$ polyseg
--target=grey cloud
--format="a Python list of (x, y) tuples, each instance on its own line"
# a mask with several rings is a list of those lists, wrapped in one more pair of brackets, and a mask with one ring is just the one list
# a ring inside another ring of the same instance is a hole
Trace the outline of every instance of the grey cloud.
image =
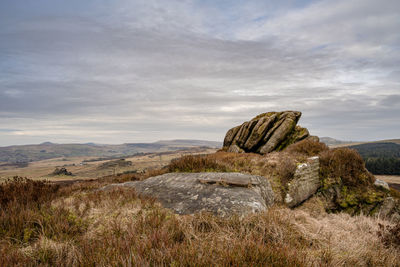
[(14, 129), (0, 128), (0, 132), (13, 132), (18, 131), (20, 130)]
[[(199, 12), (192, 11), (198, 6), (191, 1), (177, 2), (154, 1), (139, 4), (121, 3), (108, 6), (110, 15), (94, 16), (41, 16), (27, 19), (0, 29), (0, 124), (25, 131), (27, 137), (18, 140), (36, 140), (50, 135), (54, 139), (92, 141), (97, 138), (114, 142), (132, 140), (149, 141), (169, 137), (221, 139), (227, 129), (262, 112), (273, 110), (297, 109), (303, 111), (302, 124), (310, 128), (312, 133), (348, 139), (375, 139), (396, 137), (400, 129), (394, 123), (400, 113), (396, 94), (400, 89), (396, 75), (399, 71), (398, 41), (397, 22), (392, 20), (394, 1), (391, 9), (380, 8), (375, 15), (373, 2), (343, 1), (336, 5), (326, 1), (295, 9), (285, 15), (284, 8), (262, 16), (263, 5), (257, 1), (242, 12), (239, 6), (232, 6), (227, 14), (215, 7), (199, 7)], [(359, 4), (362, 11), (372, 15), (372, 22), (362, 25), (361, 12), (354, 9)], [(338, 22), (347, 24), (351, 29), (338, 34)], [(229, 29), (225, 32), (213, 22), (229, 25)], [(315, 11), (314, 18), (303, 21), (304, 17)], [(220, 15), (213, 17), (205, 15), (208, 10)], [(373, 23), (377, 17), (382, 17), (382, 25)], [(260, 24), (260, 20), (266, 20), (265, 27), (252, 27)], [(250, 14), (257, 6), (259, 11), (254, 18)], [(291, 24), (273, 28), (286, 22)], [(380, 131), (384, 127), (389, 129), (385, 132)], [(324, 25), (319, 30), (318, 23)]]
[(389, 109), (396, 108), (399, 110), (400, 110), (400, 94), (396, 94), (398, 95), (392, 95), (384, 96), (382, 100), (379, 103), (379, 105), (385, 108)]

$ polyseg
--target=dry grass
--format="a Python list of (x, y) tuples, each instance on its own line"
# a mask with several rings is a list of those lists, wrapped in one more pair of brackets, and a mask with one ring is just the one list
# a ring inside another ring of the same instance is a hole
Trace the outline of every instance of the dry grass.
[(110, 183), (120, 183), (128, 181), (138, 181), (146, 179), (150, 177), (151, 177), (164, 174), (168, 172), (168, 168), (164, 168), (160, 169), (150, 169), (142, 173), (126, 173), (114, 175), (106, 176), (96, 179), (96, 182), (100, 182), (105, 184)]
[(208, 155), (203, 156), (199, 155), (188, 155), (182, 157), (178, 159), (172, 160), (167, 169), (171, 172), (226, 172), (230, 170), (225, 165), (219, 164), (216, 158)]
[(391, 223), (378, 218), (368, 217), (363, 215), (351, 216), (345, 213), (333, 214), (324, 214), (316, 217), (312, 216), (307, 212), (300, 210), (295, 210), (293, 215), (296, 227), (307, 237), (316, 241), (315, 248), (308, 253), (312, 253), (328, 266), (399, 266), (400, 262), (399, 259), (400, 251), (393, 246), (385, 246), (378, 234), (380, 224), (387, 226)]
[[(282, 179), (290, 180), (294, 163), (315, 152), (302, 152), (300, 148), (296, 148), (296, 152), (271, 153), (266, 156), (248, 153), (240, 154), (221, 152), (209, 155), (184, 157), (175, 161), (167, 168), (139, 174), (128, 174), (104, 177), (98, 180), (81, 182), (59, 186), (43, 182), (35, 182), (20, 178), (0, 185), (0, 266), (165, 266), (350, 266), (400, 266), (399, 227), (391, 222), (375, 217), (368, 217), (363, 215), (351, 216), (345, 213), (329, 214), (324, 211), (320, 198), (314, 197), (300, 208), (293, 210), (283, 207), (276, 206), (267, 211), (242, 218), (237, 217), (221, 218), (205, 213), (181, 216), (161, 207), (154, 199), (137, 196), (134, 191), (120, 188), (112, 191), (101, 191), (93, 190), (109, 183), (143, 179), (170, 171), (239, 171), (268, 177), (277, 190), (281, 190)], [(349, 184), (354, 184), (354, 177), (346, 177), (347, 170), (368, 186), (372, 181), (363, 176), (366, 172), (354, 170), (363, 166), (358, 160), (358, 156), (349, 150), (321, 151), (321, 164), (326, 175), (339, 178)], [(305, 144), (311, 151), (315, 151), (315, 145)]]
[(3, 237), (0, 243), (0, 266), (43, 265), (76, 266), (97, 266), (149, 266), (158, 265), (181, 266), (228, 266), (346, 266), (350, 265), (363, 266), (394, 266), (399, 265), (398, 259), (400, 251), (396, 244), (382, 237), (380, 225), (388, 229), (385, 236), (389, 235), (394, 226), (390, 222), (365, 216), (352, 217), (346, 214), (324, 214), (312, 215), (304, 210), (275, 207), (266, 212), (251, 215), (245, 218), (234, 217), (228, 218), (219, 218), (206, 213), (184, 216), (178, 216), (161, 207), (152, 199), (138, 197), (133, 191), (121, 189), (107, 192), (87, 190), (88, 184), (79, 188), (77, 186), (61, 188), (53, 198), (42, 203), (48, 212), (42, 209), (29, 208), (31, 219), (37, 217), (41, 222), (40, 228), (33, 238), (20, 243)]
[(295, 160), (291, 157), (284, 155), (280, 160), (276, 166), (276, 172), (279, 177), (281, 181), (281, 184), (284, 185), (288, 184), (293, 177), (297, 166)]
[(400, 222), (397, 223), (397, 224), (393, 226), (389, 226), (381, 224), (379, 224), (380, 231), (378, 232), (378, 236), (382, 239), (383, 243), (388, 247), (392, 246), (396, 247), (400, 249)]

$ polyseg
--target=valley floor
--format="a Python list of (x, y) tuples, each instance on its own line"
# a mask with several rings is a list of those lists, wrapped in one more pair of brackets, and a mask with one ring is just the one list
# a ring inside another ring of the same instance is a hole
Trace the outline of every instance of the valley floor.
[[(169, 164), (171, 160), (189, 154), (203, 154), (214, 153), (217, 149), (211, 149), (195, 148), (186, 150), (160, 153), (151, 153), (143, 155), (131, 156), (124, 159), (127, 161), (132, 161), (132, 166), (115, 167), (109, 166), (103, 167), (101, 166), (108, 162), (113, 161), (113, 159), (103, 160), (98, 160), (94, 157), (84, 157), (58, 158), (33, 162), (29, 163), (28, 167), (18, 168), (11, 166), (0, 166), (0, 181), (14, 176), (27, 177), (31, 179), (44, 179), (52, 181), (77, 180), (93, 179), (104, 176), (113, 175), (120, 173), (137, 171), (142, 172), (149, 169), (161, 168)], [(53, 175), (52, 172), (58, 167), (65, 167), (68, 171), (72, 172), (73, 176), (59, 175)]]

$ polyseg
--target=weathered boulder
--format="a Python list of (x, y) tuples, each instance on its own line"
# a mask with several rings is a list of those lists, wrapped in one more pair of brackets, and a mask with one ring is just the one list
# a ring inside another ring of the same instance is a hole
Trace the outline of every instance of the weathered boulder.
[(396, 200), (392, 197), (387, 197), (383, 202), (380, 208), (378, 213), (381, 217), (385, 218), (392, 214), (392, 211), (393, 213), (396, 206)]
[(285, 204), (289, 207), (294, 207), (300, 204), (309, 198), (316, 193), (321, 184), (319, 176), (319, 157), (310, 157), (306, 163), (302, 163), (298, 165), (295, 172), (294, 177), (287, 185), (287, 191), (285, 199)]
[(386, 189), (386, 190), (390, 190), (388, 183), (382, 180), (378, 179), (376, 179), (374, 183), (374, 184), (376, 187), (380, 187)]
[(265, 211), (274, 201), (274, 194), (269, 182), (265, 177), (236, 173), (169, 173), (157, 176), (141, 181), (127, 182), (119, 184), (114, 184), (103, 187), (102, 190), (106, 190), (117, 187), (130, 187), (135, 189), (137, 193), (156, 198), (164, 207), (169, 208), (179, 214), (190, 214), (203, 211), (207, 211), (222, 216), (227, 216), (233, 214), (237, 214), (241, 216), (253, 212)]
[(282, 112), (271, 112), (260, 114), (251, 120), (233, 128), (228, 131), (225, 137), (223, 145), (228, 152), (252, 152), (264, 154), (274, 151), (278, 151), (282, 150), (291, 144), (309, 137), (309, 133), (307, 129), (296, 125), (301, 116), (301, 112), (297, 111), (286, 111)]

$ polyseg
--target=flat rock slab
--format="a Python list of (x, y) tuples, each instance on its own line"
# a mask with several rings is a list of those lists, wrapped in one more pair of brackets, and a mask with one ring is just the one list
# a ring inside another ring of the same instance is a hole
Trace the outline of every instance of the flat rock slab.
[(127, 182), (119, 184), (113, 184), (102, 188), (103, 191), (117, 187), (131, 187), (135, 189), (138, 194), (154, 197), (165, 207), (170, 209), (179, 214), (191, 214), (203, 211), (208, 211), (220, 216), (228, 216), (233, 214), (237, 214), (241, 216), (250, 213), (263, 211), (273, 204), (274, 198), (274, 194), (269, 182), (265, 177), (236, 173), (170, 173), (158, 176), (152, 177), (142, 181)]

